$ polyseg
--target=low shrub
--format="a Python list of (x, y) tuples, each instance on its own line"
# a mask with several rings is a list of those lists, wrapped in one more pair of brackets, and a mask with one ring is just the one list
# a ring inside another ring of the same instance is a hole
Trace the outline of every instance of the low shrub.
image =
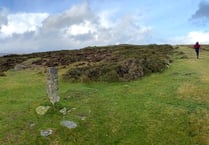
[(7, 75), (3, 72), (0, 72), (0, 76), (3, 77), (1, 76), (5, 76)]
[[(104, 47), (99, 48), (99, 47), (93, 49), (100, 49), (101, 49), (100, 54), (95, 54), (94, 57), (97, 56), (97, 58), (103, 58), (96, 61), (94, 59), (90, 59), (92, 57), (88, 57), (88, 58), (92, 64), (88, 66), (82, 67), (78, 67), (70, 68), (63, 76), (65, 80), (76, 81), (88, 80), (89, 81), (128, 81), (138, 79), (142, 77), (151, 73), (160, 72), (167, 68), (171, 61), (170, 56), (173, 51), (173, 47), (168, 45), (150, 45), (146, 46), (126, 45), (119, 45), (117, 46), (113, 46), (104, 48)], [(112, 52), (104, 57), (107, 50)], [(102, 57), (98, 56), (102, 54)], [(97, 51), (95, 50), (95, 52), (99, 52)], [(91, 60), (93, 60), (93, 64), (92, 62)]]

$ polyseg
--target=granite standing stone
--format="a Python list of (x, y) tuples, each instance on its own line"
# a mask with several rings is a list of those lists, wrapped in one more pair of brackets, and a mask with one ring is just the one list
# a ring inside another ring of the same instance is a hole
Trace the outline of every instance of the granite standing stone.
[(60, 99), (58, 95), (58, 78), (57, 69), (53, 67), (49, 67), (47, 71), (47, 93), (50, 101), (54, 106), (54, 103), (59, 102)]

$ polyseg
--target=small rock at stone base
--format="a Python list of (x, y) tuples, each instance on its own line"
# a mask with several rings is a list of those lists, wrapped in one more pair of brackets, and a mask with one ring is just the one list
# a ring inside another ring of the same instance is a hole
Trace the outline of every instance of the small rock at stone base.
[(67, 111), (68, 112), (73, 112), (71, 111), (76, 110), (76, 108), (73, 108)]
[(42, 115), (46, 114), (46, 113), (50, 108), (50, 106), (40, 106), (36, 108), (36, 112), (37, 114)]
[(61, 114), (66, 115), (67, 111), (66, 107), (65, 107), (58, 112), (63, 113)]

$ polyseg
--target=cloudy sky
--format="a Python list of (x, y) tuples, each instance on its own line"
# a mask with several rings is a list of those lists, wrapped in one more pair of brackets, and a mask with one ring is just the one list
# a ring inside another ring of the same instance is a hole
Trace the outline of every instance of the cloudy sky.
[(209, 0), (0, 0), (0, 53), (22, 53), (66, 49), (76, 49), (88, 46), (113, 45), (118, 44), (154, 44), (192, 44), (198, 41), (201, 43), (209, 43)]

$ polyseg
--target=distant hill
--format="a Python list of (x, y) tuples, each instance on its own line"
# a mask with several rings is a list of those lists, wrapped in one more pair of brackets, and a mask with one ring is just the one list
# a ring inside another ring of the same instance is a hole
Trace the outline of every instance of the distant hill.
[(170, 56), (172, 55), (174, 48), (169, 45), (124, 45), (107, 46), (99, 47), (88, 47), (78, 50), (67, 50), (48, 52), (36, 53), (21, 55), (10, 55), (4, 56), (0, 58), (0, 73), (14, 68), (17, 64), (21, 64), (28, 65), (23, 68), (31, 68), (35, 66), (48, 67), (54, 67), (63, 68), (67, 70), (63, 76), (64, 80), (75, 81), (128, 81), (140, 78), (149, 74), (156, 72), (160, 72), (167, 68), (172, 60)]
[(5, 53), (4, 53), (0, 53), (0, 56), (9, 55)]

